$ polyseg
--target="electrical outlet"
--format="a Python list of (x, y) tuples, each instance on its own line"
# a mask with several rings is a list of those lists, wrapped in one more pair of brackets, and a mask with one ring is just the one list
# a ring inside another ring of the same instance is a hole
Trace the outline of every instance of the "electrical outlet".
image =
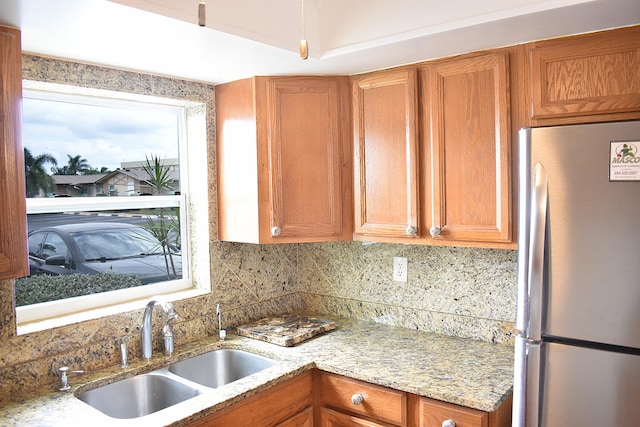
[(407, 268), (408, 262), (406, 257), (393, 257), (393, 280), (396, 281), (407, 282)]

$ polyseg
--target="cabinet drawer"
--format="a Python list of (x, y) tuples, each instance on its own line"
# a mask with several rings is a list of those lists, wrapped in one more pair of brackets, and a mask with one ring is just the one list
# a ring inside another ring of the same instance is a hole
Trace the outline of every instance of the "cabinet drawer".
[(366, 420), (350, 415), (342, 413), (325, 408), (320, 408), (320, 427), (386, 427), (383, 425), (372, 421)]
[[(322, 406), (326, 406), (356, 414), (360, 414), (386, 422), (401, 425), (406, 425), (407, 398), (405, 393), (398, 391), (333, 374), (321, 373), (320, 379), (321, 397)], [(354, 404), (351, 399), (355, 395), (360, 395), (365, 399), (359, 404)]]
[(451, 420), (455, 423), (455, 427), (488, 427), (489, 423), (489, 413), (439, 401), (424, 398), (420, 398), (418, 405), (417, 426), (422, 427), (441, 427), (446, 420)]

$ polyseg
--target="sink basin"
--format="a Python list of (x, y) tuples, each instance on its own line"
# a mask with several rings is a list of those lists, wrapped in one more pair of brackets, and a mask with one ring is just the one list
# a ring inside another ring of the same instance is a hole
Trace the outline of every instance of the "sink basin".
[(209, 387), (216, 388), (237, 380), (265, 369), (275, 364), (276, 361), (251, 353), (245, 351), (232, 349), (219, 349), (193, 357), (189, 359), (171, 365), (168, 370), (172, 373), (195, 383)]
[(149, 373), (135, 376), (91, 390), (80, 393), (77, 397), (81, 400), (109, 416), (114, 418), (127, 419), (141, 417), (158, 411), (201, 394), (200, 391), (161, 375)]

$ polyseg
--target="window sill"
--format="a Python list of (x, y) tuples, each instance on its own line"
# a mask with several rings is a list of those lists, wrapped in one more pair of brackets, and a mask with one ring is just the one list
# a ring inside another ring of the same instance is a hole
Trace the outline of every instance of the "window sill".
[[(124, 313), (141, 309), (145, 307), (150, 298), (143, 298), (137, 300), (89, 310), (48, 319), (19, 324), (17, 326), (17, 335), (22, 335), (42, 331), (72, 324), (75, 324), (105, 317), (118, 315)], [(208, 294), (210, 289), (192, 288), (190, 289), (161, 295), (162, 298), (174, 302), (176, 301)]]

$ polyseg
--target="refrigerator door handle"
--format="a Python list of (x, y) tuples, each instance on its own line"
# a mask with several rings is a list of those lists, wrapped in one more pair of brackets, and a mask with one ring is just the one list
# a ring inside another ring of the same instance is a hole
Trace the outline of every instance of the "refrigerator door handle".
[(513, 402), (512, 423), (512, 427), (539, 427), (539, 412), (540, 398), (541, 376), (541, 343), (537, 342), (532, 342), (522, 337), (518, 336), (515, 340), (515, 378), (513, 394), (514, 398)]
[(534, 178), (531, 202), (531, 208), (529, 250), (528, 272), (529, 296), (529, 314), (528, 318), (529, 322), (527, 329), (526, 337), (535, 341), (540, 340), (542, 333), (542, 310), (545, 246), (548, 194), (548, 178), (543, 164), (537, 163), (534, 170)]

